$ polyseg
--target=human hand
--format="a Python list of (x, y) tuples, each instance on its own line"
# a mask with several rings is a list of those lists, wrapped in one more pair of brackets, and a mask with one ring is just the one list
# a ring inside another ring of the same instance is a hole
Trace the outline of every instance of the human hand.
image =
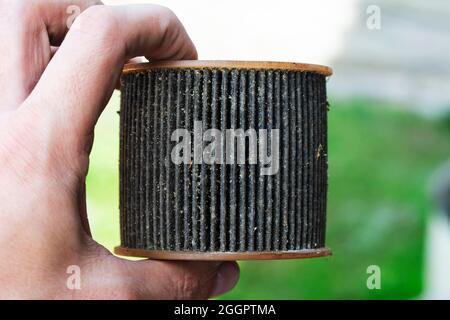
[[(0, 93), (0, 241), (1, 245), (0, 298), (79, 299), (92, 298), (141, 299), (207, 298), (225, 293), (236, 284), (240, 272), (236, 263), (138, 261), (134, 262), (117, 258), (91, 238), (86, 210), (85, 182), (96, 121), (112, 94), (125, 62), (133, 57), (145, 56), (149, 59), (197, 59), (196, 50), (180, 22), (169, 9), (152, 5), (103, 7), (98, 1), (82, 0), (0, 0)], [(81, 290), (70, 290), (67, 285), (67, 268), (72, 265), (79, 266), (81, 273)], [(82, 11), (68, 32), (67, 23), (67, 7), (74, 5)]]

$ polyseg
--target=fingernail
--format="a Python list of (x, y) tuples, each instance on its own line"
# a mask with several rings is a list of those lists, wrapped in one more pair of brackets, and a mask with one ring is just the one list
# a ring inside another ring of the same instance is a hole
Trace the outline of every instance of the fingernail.
[(223, 262), (220, 266), (215, 279), (215, 284), (211, 293), (211, 298), (217, 297), (229, 291), (234, 288), (237, 283), (239, 279), (239, 268), (236, 262)]

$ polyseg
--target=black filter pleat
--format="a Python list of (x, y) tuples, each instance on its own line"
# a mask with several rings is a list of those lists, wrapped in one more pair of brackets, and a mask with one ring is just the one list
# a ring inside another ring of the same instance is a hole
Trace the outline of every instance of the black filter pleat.
[[(247, 217), (248, 208), (247, 207), (248, 202), (247, 199), (247, 166), (244, 164), (238, 164), (239, 176), (237, 183), (239, 191), (239, 251), (246, 251), (248, 242), (247, 239), (247, 231), (246, 227), (248, 218)], [(240, 71), (239, 88), (239, 94), (238, 127), (244, 130), (248, 130), (247, 119), (247, 72)], [(240, 139), (238, 143), (238, 148), (245, 148), (245, 140)]]
[[(328, 149), (327, 122), (328, 100), (327, 102), (326, 84), (324, 81), (320, 81), (320, 102), (321, 100), (320, 109), (321, 111), (319, 120), (321, 123), (321, 128), (320, 132), (322, 147), (321, 158), (320, 156), (321, 174), (320, 180), (321, 185), (320, 194), (324, 194), (326, 195), (328, 187)], [(319, 214), (321, 217), (320, 235), (319, 244), (324, 244), (326, 240), (325, 234), (327, 215), (326, 217), (327, 207), (327, 196), (319, 198), (321, 205)]]
[[(273, 175), (266, 176), (265, 200), (265, 204), (264, 208), (265, 214), (265, 251), (270, 251), (272, 248), (273, 217)], [(264, 119), (265, 125), (267, 130), (275, 129), (274, 124), (274, 117), (273, 106), (274, 102), (273, 95), (274, 88), (273, 83), (273, 71), (267, 71), (267, 80), (265, 81), (266, 91), (266, 111), (264, 114)], [(272, 145), (275, 143), (272, 138), (272, 131), (267, 133), (267, 150), (272, 150)], [(269, 151), (272, 160), (274, 156), (271, 151)], [(274, 172), (278, 168), (273, 168)]]
[[(257, 222), (257, 231), (256, 235), (257, 243), (257, 251), (264, 251), (264, 240), (265, 214), (265, 175), (261, 174), (263, 165), (259, 160), (256, 171), (257, 177), (257, 192), (256, 196)], [(259, 138), (259, 142), (264, 141), (260, 139), (262, 134), (261, 130), (266, 129), (267, 123), (265, 116), (266, 114), (266, 95), (265, 91), (266, 87), (266, 72), (260, 71), (257, 75), (257, 126), (257, 133)], [(258, 144), (258, 159), (261, 159), (262, 151), (260, 150), (261, 144)]]
[(169, 71), (168, 76), (167, 94), (166, 117), (167, 117), (166, 121), (167, 127), (164, 135), (165, 143), (165, 152), (164, 163), (166, 176), (164, 177), (166, 184), (166, 196), (165, 211), (166, 221), (165, 225), (166, 229), (166, 237), (167, 247), (171, 250), (175, 249), (176, 238), (175, 217), (175, 199), (174, 173), (175, 166), (171, 160), (172, 141), (171, 140), (172, 133), (176, 128), (176, 110), (177, 86), (175, 71)]
[[(183, 195), (184, 201), (183, 206), (184, 210), (184, 229), (184, 250), (189, 250), (192, 248), (191, 235), (192, 237), (191, 224), (191, 219), (192, 179), (192, 170), (193, 164), (192, 159), (190, 162), (184, 164), (183, 177), (184, 191)], [(193, 130), (193, 109), (192, 111), (193, 81), (192, 73), (190, 70), (186, 70), (184, 75), (186, 80), (184, 92), (185, 98), (184, 108), (185, 124), (184, 128), (189, 132)], [(189, 149), (184, 151), (188, 153), (192, 151), (192, 147), (193, 143), (191, 138), (189, 141)]]
[[(304, 194), (306, 202), (305, 207), (306, 217), (305, 221), (306, 229), (310, 232), (305, 232), (306, 238), (306, 248), (311, 248), (312, 232), (313, 227), (312, 222), (312, 194), (311, 183), (313, 171), (312, 160), (313, 148), (314, 148), (312, 140), (312, 129), (311, 116), (313, 105), (313, 100), (309, 101), (309, 106), (304, 110), (306, 111), (305, 118), (305, 135), (306, 145), (310, 146), (305, 150), (305, 154), (306, 158), (305, 165), (305, 176), (306, 180)], [(305, 83), (306, 87), (306, 97), (312, 96), (312, 75), (307, 74)]]
[[(225, 139), (227, 138), (222, 136), (221, 152), (220, 159), (221, 157), (220, 172), (220, 190), (219, 194), (220, 204), (220, 222), (219, 233), (220, 251), (226, 251), (227, 247), (228, 232), (227, 227), (227, 216), (229, 196), (228, 197), (229, 187), (227, 174), (226, 157), (226, 150)], [(228, 125), (229, 112), (228, 107), (228, 79), (229, 71), (224, 69), (221, 73), (222, 82), (221, 80), (220, 99), (220, 120), (219, 129), (224, 133)]]
[[(209, 211), (210, 217), (210, 241), (209, 248), (212, 252), (218, 250), (219, 243), (219, 239), (218, 235), (219, 231), (219, 216), (220, 210), (219, 206), (220, 200), (218, 193), (220, 189), (219, 177), (220, 173), (220, 168), (216, 165), (212, 165), (210, 173), (210, 191), (209, 189), (210, 203)], [(220, 87), (219, 72), (213, 69), (211, 79), (211, 98), (210, 102), (211, 122), (211, 128), (218, 128), (220, 119), (219, 102), (219, 89)], [(214, 163), (216, 163), (215, 159), (221, 155), (216, 152), (214, 154)]]
[[(278, 173), (274, 177), (274, 201), (273, 210), (274, 216), (273, 239), (273, 250), (280, 250), (281, 236), (280, 238), (281, 228), (281, 224), (282, 216), (283, 212), (281, 208), (281, 176), (282, 170), (281, 165), (281, 161), (279, 161), (279, 169)], [(274, 95), (275, 97), (274, 99), (275, 103), (273, 112), (274, 114), (274, 128), (280, 129), (280, 146), (284, 144), (281, 143), (281, 76), (281, 72), (277, 71), (275, 74)], [(279, 153), (279, 157), (281, 160), (281, 149)]]
[(154, 234), (153, 223), (153, 219), (154, 213), (151, 206), (152, 202), (152, 197), (154, 186), (152, 182), (153, 178), (153, 170), (154, 154), (150, 143), (154, 134), (153, 131), (153, 120), (154, 114), (153, 107), (154, 87), (155, 79), (154, 74), (149, 74), (148, 77), (147, 92), (147, 96), (145, 108), (145, 129), (146, 131), (144, 140), (145, 150), (144, 163), (145, 161), (145, 204), (146, 226), (146, 248), (154, 249), (155, 247), (152, 234)]
[[(254, 143), (246, 142), (249, 151), (248, 168), (247, 195), (247, 206), (248, 204), (247, 213), (248, 222), (247, 225), (247, 242), (248, 244), (247, 251), (255, 251), (255, 235), (256, 225), (255, 221), (256, 215), (256, 164), (253, 164), (254, 161), (250, 158), (255, 157), (257, 147)], [(248, 81), (247, 92), (248, 96), (247, 113), (247, 130), (252, 128), (256, 130), (256, 71), (250, 70), (248, 76)]]
[[(308, 216), (309, 212), (308, 201), (308, 192), (307, 188), (308, 182), (308, 174), (309, 170), (308, 165), (308, 149), (304, 148), (302, 154), (302, 165), (300, 169), (301, 171), (302, 179), (301, 200), (302, 198), (301, 217), (302, 224), (301, 241), (301, 248), (305, 248), (307, 245), (308, 232), (309, 228), (308, 223)], [(308, 126), (308, 120), (307, 118), (309, 105), (307, 87), (307, 74), (303, 74), (302, 77), (301, 89), (302, 93), (302, 107), (301, 109), (302, 121), (301, 125), (302, 129), (302, 146), (309, 145)]]
[[(200, 186), (200, 204), (199, 208), (200, 212), (200, 251), (206, 251), (207, 249), (209, 236), (208, 235), (209, 229), (208, 225), (210, 220), (208, 212), (206, 210), (211, 207), (210, 204), (210, 196), (209, 192), (211, 183), (211, 179), (207, 178), (211, 176), (210, 170), (211, 166), (202, 161), (201, 166), (200, 178), (199, 182)], [(202, 123), (207, 124), (211, 123), (210, 114), (210, 96), (211, 98), (210, 88), (211, 80), (209, 71), (204, 71), (203, 76), (202, 103)], [(206, 155), (202, 150), (202, 157), (205, 156), (210, 157), (210, 153)]]
[[(176, 164), (174, 174), (174, 191), (173, 189), (174, 197), (174, 222), (175, 246), (175, 250), (180, 251), (182, 248), (184, 241), (184, 235), (182, 231), (183, 219), (184, 215), (183, 208), (183, 200), (184, 187), (182, 173), (183, 175), (183, 169), (182, 164)], [(184, 78), (179, 71), (176, 75), (176, 107), (176, 112), (175, 110), (176, 117), (175, 128), (185, 128), (184, 107), (184, 96), (183, 92), (184, 88)], [(172, 141), (172, 134), (171, 139)]]
[[(237, 245), (237, 210), (239, 197), (237, 193), (237, 161), (236, 152), (229, 152), (228, 160), (232, 165), (229, 166), (229, 251), (236, 251)], [(239, 83), (238, 78), (239, 74), (238, 70), (234, 70), (231, 72), (230, 87), (230, 97), (229, 95), (230, 103), (230, 116), (228, 128), (233, 129), (238, 129), (237, 123), (238, 113), (238, 89)], [(233, 138), (231, 149), (235, 150), (237, 148)]]
[[(313, 101), (312, 115), (311, 119), (312, 123), (312, 138), (313, 152), (311, 161), (312, 163), (312, 186), (311, 190), (312, 196), (312, 212), (318, 212), (318, 203), (317, 198), (318, 188), (317, 190), (318, 185), (317, 180), (319, 167), (318, 169), (317, 160), (318, 160), (317, 155), (319, 143), (318, 140), (318, 131), (317, 116), (318, 102), (316, 98)], [(313, 213), (312, 218), (312, 223), (313, 225), (312, 230), (312, 234), (311, 247), (316, 249), (317, 243), (317, 231), (318, 215)], [(316, 77), (313, 75), (312, 84), (313, 89), (312, 94), (315, 96), (317, 93), (317, 88)]]
[(288, 248), (295, 248), (296, 230), (296, 199), (298, 191), (297, 190), (297, 175), (295, 174), (298, 162), (297, 155), (297, 139), (296, 134), (297, 128), (296, 124), (297, 112), (295, 73), (291, 72), (288, 76), (289, 86), (289, 105), (290, 107), (289, 114), (289, 182), (289, 231)]
[(289, 98), (289, 94), (288, 73), (283, 73), (281, 79), (281, 122), (280, 126), (281, 144), (280, 162), (281, 188), (281, 210), (282, 214), (281, 229), (281, 249), (285, 251), (288, 249), (289, 223), (289, 179), (290, 175), (289, 160), (289, 156), (290, 152), (289, 145), (290, 132), (289, 127), (290, 121), (289, 113), (290, 109)]
[(145, 205), (147, 201), (146, 196), (147, 196), (146, 189), (147, 191), (146, 180), (146, 165), (145, 161), (146, 157), (145, 155), (146, 139), (146, 129), (148, 126), (146, 122), (146, 110), (148, 87), (148, 77), (142, 75), (142, 79), (140, 84), (141, 98), (139, 110), (139, 114), (140, 124), (138, 133), (139, 145), (138, 167), (139, 181), (140, 188), (138, 196), (139, 204), (139, 237), (138, 242), (136, 245), (140, 248), (145, 248), (147, 242), (146, 221), (146, 210)]
[[(121, 100), (120, 104), (122, 109), (118, 112), (120, 116), (120, 127), (119, 142), (121, 147), (119, 151), (119, 175), (120, 173), (119, 190), (120, 198), (119, 209), (120, 213), (119, 214), (120, 222), (125, 224), (126, 214), (126, 209), (125, 202), (126, 204), (125, 193), (125, 185), (123, 176), (125, 172), (125, 163), (124, 158), (125, 154), (124, 147), (126, 145), (124, 125), (126, 121), (124, 114), (128, 113), (126, 107), (127, 109), (128, 90), (128, 86), (124, 84), (122, 87), (121, 96)], [(122, 240), (125, 239), (126, 232), (124, 230), (122, 226), (120, 229), (120, 237)]]
[[(273, 252), (323, 248), (325, 243), (327, 175), (327, 107), (325, 75), (309, 71), (209, 68), (211, 69), (165, 68), (123, 74), (120, 119), (120, 201), (121, 241), (124, 248), (167, 251), (204, 252)], [(176, 145), (187, 146), (179, 154), (173, 151)], [(273, 174), (261, 174), (272, 166)], [(261, 158), (272, 159), (271, 163), (262, 163)], [(174, 163), (174, 157), (183, 158), (182, 162)]]
[(160, 244), (162, 249), (167, 249), (166, 242), (166, 237), (168, 236), (166, 233), (165, 199), (167, 195), (167, 182), (165, 179), (165, 149), (166, 137), (165, 132), (167, 125), (167, 115), (166, 111), (167, 95), (167, 69), (161, 73), (160, 99), (160, 103), (158, 123), (159, 123), (158, 139), (159, 161), (154, 165), (158, 166), (158, 170), (159, 174), (157, 178), (157, 183), (159, 187), (158, 215), (159, 217)]
[(297, 155), (296, 169), (295, 173), (297, 177), (296, 180), (296, 198), (295, 202), (296, 222), (296, 233), (295, 246), (296, 250), (300, 250), (302, 247), (302, 241), (301, 236), (303, 232), (303, 214), (302, 216), (303, 183), (304, 179), (303, 174), (304, 158), (304, 154), (301, 150), (303, 146), (303, 115), (302, 111), (303, 107), (302, 94), (302, 83), (304, 74), (300, 73), (295, 73), (295, 84), (296, 106), (296, 149), (300, 151)]
[(131, 160), (129, 159), (130, 151), (132, 144), (130, 140), (130, 128), (128, 127), (131, 122), (131, 105), (133, 101), (131, 94), (132, 82), (123, 85), (123, 91), (126, 97), (123, 105), (122, 103), (120, 114), (123, 119), (122, 126), (122, 139), (123, 143), (122, 154), (123, 159), (121, 159), (123, 171), (120, 172), (121, 176), (121, 182), (123, 191), (121, 194), (121, 206), (123, 207), (124, 213), (122, 214), (121, 227), (123, 235), (122, 241), (130, 243), (129, 237), (130, 231), (129, 232), (131, 214), (129, 194), (132, 191), (128, 189), (132, 186), (129, 180), (131, 176), (130, 171)]
[[(201, 153), (203, 149), (203, 143), (198, 141), (196, 134), (194, 132), (193, 139), (193, 149), (194, 147), (192, 170), (192, 211), (192, 246), (193, 250), (199, 250), (199, 231), (200, 209), (200, 189), (201, 183), (200, 179), (201, 163)], [(203, 129), (202, 125), (199, 125), (201, 118), (201, 86), (202, 76), (200, 71), (196, 70), (194, 72), (193, 97), (193, 112), (194, 128), (201, 130)]]
[(152, 196), (152, 201), (151, 205), (153, 213), (153, 226), (154, 234), (153, 232), (154, 248), (156, 249), (161, 248), (160, 235), (161, 231), (159, 222), (160, 216), (158, 206), (159, 208), (159, 195), (161, 192), (161, 187), (158, 180), (159, 174), (159, 161), (160, 163), (159, 154), (159, 139), (160, 125), (159, 121), (160, 117), (160, 91), (161, 93), (160, 85), (162, 78), (161, 73), (158, 71), (155, 75), (155, 82), (153, 110), (153, 131), (151, 146), (154, 161), (152, 165), (153, 172), (152, 181), (153, 185)]
[(131, 127), (130, 139), (131, 143), (130, 150), (130, 166), (129, 170), (131, 174), (130, 175), (130, 186), (134, 186), (138, 187), (134, 190), (130, 188), (129, 193), (130, 211), (134, 214), (130, 214), (130, 218), (128, 230), (129, 230), (129, 238), (130, 244), (134, 247), (136, 247), (136, 234), (138, 231), (136, 227), (136, 222), (139, 211), (136, 205), (136, 198), (139, 194), (139, 190), (138, 175), (136, 171), (137, 165), (136, 166), (137, 159), (136, 155), (138, 151), (137, 136), (136, 132), (137, 130), (137, 116), (140, 96), (138, 91), (139, 83), (139, 76), (132, 85), (132, 95), (138, 97), (136, 107), (132, 106), (130, 109), (131, 115), (131, 122), (130, 129)]

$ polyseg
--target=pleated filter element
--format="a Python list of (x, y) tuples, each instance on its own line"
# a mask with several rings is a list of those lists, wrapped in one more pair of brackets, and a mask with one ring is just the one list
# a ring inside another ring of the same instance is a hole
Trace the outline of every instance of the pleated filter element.
[(122, 77), (122, 91), (120, 117), (120, 208), (121, 246), (115, 249), (118, 254), (164, 259), (212, 260), (301, 258), (329, 255), (330, 251), (325, 246), (327, 183), (327, 116), (326, 77), (332, 73), (329, 68), (311, 65), (282, 63), (196, 62), (191, 61), (142, 64), (127, 67)]

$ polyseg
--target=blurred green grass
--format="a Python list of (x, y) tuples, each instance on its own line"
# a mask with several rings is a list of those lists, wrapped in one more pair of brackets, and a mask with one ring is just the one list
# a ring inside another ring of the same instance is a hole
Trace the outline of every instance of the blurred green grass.
[[(426, 193), (428, 178), (436, 167), (450, 157), (450, 118), (430, 119), (377, 102), (362, 100), (347, 101), (332, 101), (329, 117), (329, 187), (327, 244), (335, 254), (330, 258), (290, 261), (241, 262), (241, 279), (237, 287), (223, 298), (232, 299), (337, 299), (345, 298), (358, 299), (373, 298), (400, 299), (417, 297), (422, 289), (425, 228), (427, 215), (433, 210)], [(109, 249), (119, 244), (118, 197), (118, 157), (119, 117), (116, 113), (119, 108), (119, 97), (116, 93), (96, 127), (96, 139), (92, 153), (88, 180), (88, 200), (89, 214), (94, 238)], [(374, 264), (380, 266), (382, 274), (382, 290), (367, 290), (367, 267)]]

